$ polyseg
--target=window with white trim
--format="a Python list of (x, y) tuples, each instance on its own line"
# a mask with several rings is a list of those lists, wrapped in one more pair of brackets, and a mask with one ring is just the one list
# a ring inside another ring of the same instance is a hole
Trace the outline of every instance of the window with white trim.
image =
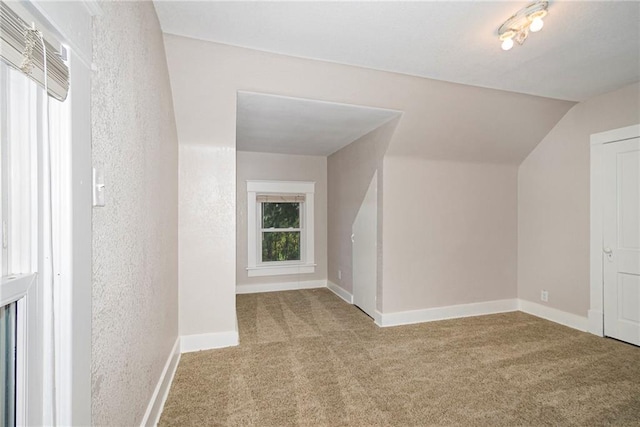
[(42, 423), (41, 408), (27, 403), (37, 400), (42, 392), (42, 378), (29, 382), (29, 372), (38, 372), (38, 367), (43, 365), (42, 344), (44, 337), (43, 324), (40, 319), (43, 311), (42, 268), (42, 245), (37, 244), (42, 235), (37, 223), (43, 218), (39, 208), (43, 200), (39, 180), (42, 176), (39, 165), (43, 164), (43, 94), (41, 88), (19, 71), (15, 70), (0, 62), (0, 111), (0, 155), (2, 162), (0, 169), (0, 186), (2, 191), (0, 215), (2, 256), (1, 260), (0, 305), (2, 309), (0, 351), (3, 364), (0, 368), (0, 380), (3, 390), (2, 425), (27, 425), (34, 421)]
[(58, 41), (49, 37), (41, 24), (31, 19), (25, 20), (14, 11), (14, 7), (26, 13), (19, 5), (0, 3), (0, 25), (4, 31), (0, 35), (0, 237), (1, 246), (0, 267), (0, 384), (1, 392), (0, 415), (1, 425), (58, 425), (60, 402), (58, 394), (62, 388), (58, 382), (64, 358), (54, 357), (61, 351), (59, 328), (60, 316), (54, 315), (60, 306), (61, 260), (58, 242), (63, 229), (61, 211), (63, 149), (69, 145), (70, 102), (64, 102), (69, 90), (68, 68), (59, 52), (63, 50)]
[(247, 181), (248, 205), (248, 267), (248, 277), (296, 274), (306, 274), (315, 272), (314, 243), (314, 203), (315, 183), (298, 181)]

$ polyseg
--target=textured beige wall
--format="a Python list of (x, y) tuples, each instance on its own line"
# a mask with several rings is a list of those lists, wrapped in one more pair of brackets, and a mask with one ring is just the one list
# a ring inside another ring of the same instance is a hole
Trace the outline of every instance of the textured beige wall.
[(549, 291), (549, 306), (585, 317), (589, 308), (589, 298), (590, 138), (591, 134), (640, 123), (640, 84), (636, 83), (616, 91), (590, 99), (574, 106), (521, 164), (518, 175), (518, 216), (518, 296), (523, 299), (540, 303), (540, 293), (543, 288)]
[[(236, 279), (238, 285), (294, 282), (314, 280), (326, 280), (327, 276), (327, 158), (323, 156), (308, 156), (247, 152), (237, 151), (237, 202), (236, 206), (237, 260)], [(246, 180), (312, 181), (316, 183), (314, 198), (314, 251), (316, 267), (315, 272), (311, 274), (270, 276), (258, 277), (248, 277), (246, 268), (248, 263), (247, 236), (247, 195)]]
[[(330, 281), (351, 293), (353, 292), (352, 267), (352, 246), (351, 237), (353, 224), (363, 201), (374, 173), (378, 171), (377, 201), (378, 205), (378, 278), (377, 291), (381, 292), (382, 273), (382, 233), (383, 219), (382, 215), (383, 193), (383, 159), (399, 120), (396, 118), (329, 156), (327, 164), (328, 176), (328, 254), (329, 265), (328, 276)], [(381, 293), (376, 301), (381, 302)], [(342, 273), (342, 279), (338, 274), (339, 269)]]
[[(179, 153), (179, 275), (180, 335), (236, 331), (235, 305), (235, 254), (236, 250), (235, 231), (235, 152), (233, 148), (226, 146), (227, 136), (213, 145), (195, 144), (180, 144)], [(235, 117), (228, 118), (231, 125), (224, 129), (225, 133), (235, 132)], [(174, 102), (181, 96), (174, 93)]]
[(386, 157), (384, 161), (384, 216), (383, 313), (512, 298), (516, 298), (517, 232), (517, 166), (433, 161), (402, 157)]
[[(356, 67), (273, 54), (165, 34), (165, 45), (173, 95), (180, 148), (179, 252), (180, 260), (180, 330), (182, 334), (225, 332), (235, 330), (236, 238), (236, 199), (235, 136), (237, 91), (241, 90), (391, 109), (404, 112), (388, 148), (395, 154), (404, 154), (418, 157), (518, 164), (574, 103), (444, 82)], [(392, 184), (401, 188), (406, 184), (397, 181)]]
[(178, 149), (172, 102), (162, 36), (152, 2), (101, 3), (103, 14), (94, 19), (93, 60), (97, 68), (92, 79), (93, 164), (104, 170), (106, 186), (106, 206), (93, 209), (93, 309), (92, 344), (92, 425), (127, 426), (139, 425), (178, 334), (178, 228)]

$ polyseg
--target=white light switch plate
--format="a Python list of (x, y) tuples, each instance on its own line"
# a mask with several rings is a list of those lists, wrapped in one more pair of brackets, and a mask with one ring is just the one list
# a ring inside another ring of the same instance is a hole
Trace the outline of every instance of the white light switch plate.
[(105, 207), (105, 191), (104, 176), (102, 170), (97, 169), (93, 167), (93, 207)]

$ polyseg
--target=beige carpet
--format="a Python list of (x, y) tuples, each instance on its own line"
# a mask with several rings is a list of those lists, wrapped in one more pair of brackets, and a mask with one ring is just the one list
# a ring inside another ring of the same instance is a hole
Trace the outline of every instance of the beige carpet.
[(358, 309), (345, 303), (326, 289), (238, 295), (237, 300), (240, 341), (239, 347), (183, 354), (160, 422), (160, 426), (292, 426), (417, 426), (440, 425), (515, 426), (561, 425), (565, 426), (640, 425), (640, 349), (623, 343), (586, 334), (519, 312), (380, 329)]

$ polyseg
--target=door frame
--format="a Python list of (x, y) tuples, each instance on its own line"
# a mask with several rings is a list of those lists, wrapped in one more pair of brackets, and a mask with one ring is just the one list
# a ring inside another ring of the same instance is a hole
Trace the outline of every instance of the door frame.
[(603, 161), (604, 145), (616, 142), (640, 137), (640, 124), (594, 134), (590, 138), (590, 263), (590, 308), (588, 312), (588, 331), (593, 334), (604, 337), (604, 310), (603, 306), (604, 296), (604, 278), (603, 233), (604, 229), (603, 225), (604, 217), (603, 213), (604, 203), (604, 170)]

